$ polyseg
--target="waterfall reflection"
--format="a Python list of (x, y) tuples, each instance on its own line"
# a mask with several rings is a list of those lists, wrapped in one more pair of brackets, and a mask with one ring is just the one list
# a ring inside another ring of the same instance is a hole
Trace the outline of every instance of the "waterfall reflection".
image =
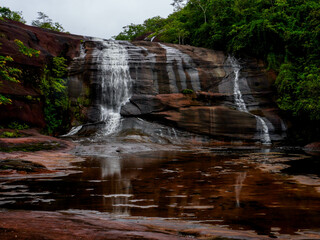
[(105, 186), (103, 190), (103, 202), (104, 206), (111, 205), (112, 207), (112, 213), (115, 215), (128, 216), (130, 215), (129, 202), (129, 198), (133, 196), (130, 194), (131, 188), (131, 183), (130, 179), (122, 178), (121, 169), (121, 161), (120, 157), (116, 156), (111, 158), (105, 158), (101, 163), (101, 173), (102, 179), (107, 179), (111, 182)]
[(244, 180), (246, 179), (247, 173), (248, 172), (242, 172), (240, 173), (239, 173), (236, 179), (235, 190), (236, 203), (236, 207), (240, 207), (240, 196), (243, 185)]
[(120, 178), (121, 176), (121, 167), (120, 158), (117, 156), (115, 156), (111, 158), (106, 158), (102, 161), (101, 166), (101, 172), (102, 178), (119, 176)]

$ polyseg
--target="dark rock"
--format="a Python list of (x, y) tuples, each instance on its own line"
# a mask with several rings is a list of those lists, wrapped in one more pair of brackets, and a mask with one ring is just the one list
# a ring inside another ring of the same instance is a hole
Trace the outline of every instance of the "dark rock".
[(23, 171), (28, 173), (37, 172), (40, 170), (46, 169), (46, 167), (40, 164), (31, 162), (30, 161), (20, 160), (0, 160), (0, 170), (10, 170)]
[(242, 139), (248, 139), (246, 140), (254, 139), (254, 135), (256, 131), (256, 121), (255, 117), (250, 114), (230, 109), (226, 107), (220, 106), (216, 107), (196, 106), (192, 107), (188, 107), (180, 108), (179, 111), (174, 111), (174, 110), (155, 113), (157, 116), (165, 119), (169, 121), (177, 124), (177, 126), (186, 130), (193, 132), (207, 135), (231, 138)]
[(141, 115), (141, 111), (138, 106), (132, 103), (133, 102), (128, 102), (128, 103), (124, 105), (121, 109), (121, 112), (120, 112), (122, 116), (137, 116)]

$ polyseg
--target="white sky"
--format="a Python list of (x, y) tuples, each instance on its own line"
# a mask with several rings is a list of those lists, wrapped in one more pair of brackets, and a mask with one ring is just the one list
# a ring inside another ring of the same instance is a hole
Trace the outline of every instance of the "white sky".
[(156, 16), (166, 17), (173, 12), (173, 7), (171, 6), (172, 0), (1, 0), (0, 5), (3, 7), (8, 7), (13, 11), (22, 11), (22, 15), (29, 25), (31, 25), (31, 21), (36, 19), (38, 16), (37, 12), (42, 12), (49, 16), (54, 22), (59, 22), (63, 27), (67, 31), (74, 34), (104, 38), (110, 38), (116, 35), (122, 31), (122, 27), (131, 23), (140, 24), (148, 18)]

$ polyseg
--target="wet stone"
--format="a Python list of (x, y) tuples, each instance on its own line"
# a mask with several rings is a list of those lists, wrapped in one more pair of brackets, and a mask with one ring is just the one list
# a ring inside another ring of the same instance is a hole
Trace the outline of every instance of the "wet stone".
[(46, 168), (46, 167), (40, 164), (28, 161), (22, 160), (11, 160), (7, 159), (9, 160), (0, 160), (0, 171), (3, 170), (12, 170), (21, 171), (29, 173), (37, 172), (41, 170), (45, 170)]

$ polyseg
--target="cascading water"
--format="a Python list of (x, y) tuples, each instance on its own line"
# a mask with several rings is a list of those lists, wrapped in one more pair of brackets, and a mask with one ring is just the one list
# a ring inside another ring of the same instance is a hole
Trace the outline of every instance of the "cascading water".
[[(251, 114), (248, 110), (244, 100), (240, 89), (239, 80), (240, 71), (241, 67), (237, 60), (233, 57), (228, 56), (228, 61), (230, 62), (233, 69), (234, 75), (235, 73), (234, 80), (234, 93), (235, 103), (238, 110), (244, 112)], [(269, 129), (265, 121), (259, 116), (252, 114), (256, 119), (258, 124), (257, 123), (257, 127), (261, 132), (261, 142), (264, 144), (270, 144), (271, 142), (270, 136), (269, 133)]]
[[(197, 70), (193, 62), (192, 58), (188, 55), (175, 48), (167, 46), (163, 44), (159, 44), (160, 46), (166, 50), (167, 64), (167, 70), (170, 83), (170, 91), (171, 93), (175, 93), (179, 92), (177, 85), (176, 76), (176, 74), (173, 67), (174, 63), (177, 65), (178, 71), (178, 75), (181, 84), (182, 90), (187, 88), (187, 77), (185, 71), (186, 71), (190, 78), (192, 89), (192, 90), (197, 91), (201, 90), (199, 75)], [(186, 70), (184, 68), (187, 66)]]
[(122, 106), (129, 101), (132, 82), (130, 75), (128, 61), (128, 54), (126, 48), (119, 43), (120, 42), (103, 40), (95, 40), (100, 46), (93, 55), (96, 55), (96, 61), (99, 62), (98, 73), (98, 78), (97, 80), (100, 84), (101, 89), (99, 102), (100, 108), (100, 120), (106, 123), (105, 128), (104, 135), (108, 135), (115, 132), (119, 127), (121, 118), (120, 111)]

